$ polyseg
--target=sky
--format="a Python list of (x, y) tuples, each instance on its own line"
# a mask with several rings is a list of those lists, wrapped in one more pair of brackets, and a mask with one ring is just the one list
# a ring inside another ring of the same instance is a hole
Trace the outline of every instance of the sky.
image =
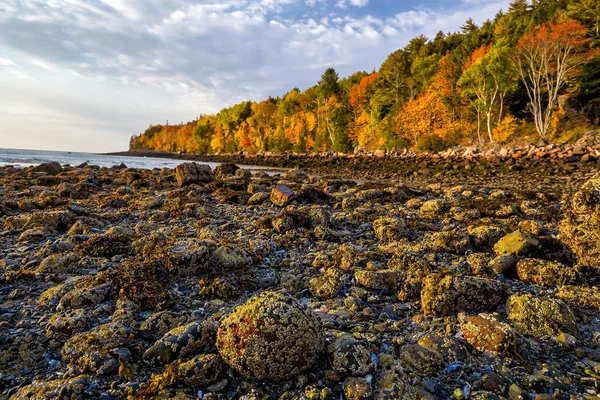
[(457, 31), (469, 16), (477, 23), (490, 19), (501, 9), (508, 9), (509, 0), (119, 0), (0, 0), (0, 148), (13, 148), (101, 152), (127, 150), (130, 135), (142, 132), (151, 124), (186, 122), (244, 100), (260, 100), (270, 96), (281, 96), (294, 87), (305, 89), (315, 84), (326, 68), (334, 67), (342, 77), (357, 71), (377, 69), (389, 54), (420, 34), (432, 37), (439, 31)]

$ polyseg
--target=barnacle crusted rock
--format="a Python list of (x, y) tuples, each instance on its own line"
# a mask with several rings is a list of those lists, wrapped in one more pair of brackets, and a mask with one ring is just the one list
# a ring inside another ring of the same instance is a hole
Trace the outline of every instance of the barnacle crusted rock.
[(325, 347), (324, 333), (320, 321), (305, 305), (288, 295), (275, 292), (266, 292), (250, 299), (223, 320), (217, 335), (217, 348), (226, 363), (247, 378), (258, 379), (285, 379), (295, 375), (311, 367)]

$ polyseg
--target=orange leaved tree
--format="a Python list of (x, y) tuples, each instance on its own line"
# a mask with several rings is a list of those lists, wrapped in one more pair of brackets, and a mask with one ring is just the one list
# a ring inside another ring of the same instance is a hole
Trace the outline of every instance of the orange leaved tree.
[(576, 72), (578, 68), (590, 58), (589, 47), (589, 41), (585, 27), (573, 20), (567, 20), (563, 22), (547, 23), (522, 37), (518, 43), (511, 61), (525, 87), (530, 101), (530, 110), (533, 115), (536, 129), (542, 140), (547, 142), (552, 112), (557, 103), (559, 92), (566, 82), (567, 77)]

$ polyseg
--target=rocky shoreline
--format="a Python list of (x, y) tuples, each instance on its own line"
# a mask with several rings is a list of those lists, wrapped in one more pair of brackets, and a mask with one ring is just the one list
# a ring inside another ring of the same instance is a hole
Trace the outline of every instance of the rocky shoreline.
[(227, 155), (222, 159), (248, 165), (306, 166), (273, 176), (223, 164), (212, 170), (206, 165), (185, 163), (174, 169), (139, 170), (122, 165), (111, 168), (46, 164), (26, 169), (0, 168), (0, 397), (14, 399), (167, 399), (489, 399), (600, 399), (600, 240), (600, 178), (596, 175), (600, 148), (594, 135), (587, 135), (586, 146), (529, 148), (491, 154), (463, 151), (459, 154), (322, 156), (307, 159), (294, 155), (277, 156), (271, 165), (263, 161), (271, 156)]
[(409, 149), (398, 151), (366, 151), (358, 148), (351, 154), (327, 152), (323, 153), (272, 153), (268, 152), (250, 153), (244, 152), (202, 155), (185, 153), (159, 152), (151, 150), (138, 150), (112, 153), (108, 155), (152, 157), (220, 163), (232, 163), (245, 165), (281, 168), (300, 168), (312, 174), (327, 174), (334, 168), (337, 176), (352, 180), (359, 174), (364, 179), (389, 178), (405, 178), (411, 175), (427, 174), (436, 170), (466, 170), (470, 175), (489, 172), (531, 170), (553, 171), (560, 174), (579, 168), (596, 168), (600, 163), (600, 137), (596, 131), (590, 131), (575, 143), (567, 144), (531, 145), (481, 148), (477, 146), (452, 148), (439, 153), (417, 153)]

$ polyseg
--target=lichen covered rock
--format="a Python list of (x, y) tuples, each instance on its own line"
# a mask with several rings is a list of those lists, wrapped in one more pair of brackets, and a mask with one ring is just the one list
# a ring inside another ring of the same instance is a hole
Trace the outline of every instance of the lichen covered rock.
[(339, 374), (347, 376), (363, 376), (374, 371), (376, 366), (367, 349), (362, 344), (352, 337), (348, 335), (342, 335), (333, 342), (327, 349), (333, 369)]
[(433, 316), (445, 316), (455, 314), (460, 311), (474, 312), (491, 311), (495, 310), (498, 306), (506, 301), (507, 295), (507, 286), (499, 281), (490, 279), (470, 277), (442, 276), (434, 274), (425, 279), (421, 294), (422, 310), (426, 315)]
[(512, 327), (508, 324), (498, 321), (489, 315), (485, 314), (481, 314), (477, 316), (468, 316), (462, 313), (459, 317), (461, 330), (468, 343), (478, 350), (490, 352), (499, 356), (509, 356), (516, 353), (518, 342), (518, 336)]
[(570, 306), (600, 311), (600, 289), (593, 287), (585, 287), (579, 286), (568, 285), (559, 287), (555, 295), (558, 299), (562, 300)]
[(563, 332), (578, 336), (579, 331), (574, 314), (568, 306), (563, 301), (548, 297), (536, 297), (530, 294), (523, 295), (512, 295), (507, 304), (507, 312), (510, 322), (523, 334), (530, 335), (535, 337), (556, 336)]
[(541, 247), (539, 241), (533, 237), (520, 231), (515, 231), (501, 238), (494, 246), (494, 250), (497, 255), (504, 255), (523, 256), (530, 255)]
[(324, 335), (320, 321), (316, 317), (307, 307), (290, 296), (274, 292), (266, 292), (252, 298), (238, 308), (223, 320), (217, 336), (217, 347), (226, 363), (246, 377), (256, 379), (285, 379), (295, 375), (311, 367), (325, 347)]
[(555, 286), (569, 284), (576, 282), (578, 279), (578, 274), (574, 269), (559, 263), (550, 261), (535, 259), (525, 259), (519, 261), (516, 266), (516, 271), (519, 278), (521, 280), (528, 283), (533, 283), (545, 286)]
[(177, 166), (175, 169), (176, 178), (179, 186), (185, 186), (194, 183), (206, 183), (210, 182), (214, 179), (213, 174), (211, 169), (208, 165), (193, 163), (195, 162), (186, 162), (188, 163), (183, 163)]
[(377, 238), (382, 242), (392, 242), (400, 240), (406, 237), (408, 230), (406, 226), (406, 222), (402, 219), (396, 218), (381, 218), (383, 219), (378, 219), (373, 222), (373, 227)]
[(188, 324), (177, 327), (168, 332), (152, 346), (146, 350), (143, 356), (145, 360), (152, 364), (163, 365), (173, 361), (179, 357), (184, 357), (187, 355), (209, 350), (214, 342), (217, 327), (214, 321), (208, 320), (200, 322), (196, 321)]
[(309, 288), (312, 294), (320, 298), (333, 298), (344, 286), (344, 276), (337, 268), (333, 267), (327, 269), (323, 274), (310, 280), (309, 284)]
[(570, 248), (580, 264), (599, 270), (600, 270), (600, 173), (599, 172), (581, 186), (580, 190), (565, 200), (563, 204), (563, 218), (560, 224), (559, 229), (560, 239), (566, 246)]

